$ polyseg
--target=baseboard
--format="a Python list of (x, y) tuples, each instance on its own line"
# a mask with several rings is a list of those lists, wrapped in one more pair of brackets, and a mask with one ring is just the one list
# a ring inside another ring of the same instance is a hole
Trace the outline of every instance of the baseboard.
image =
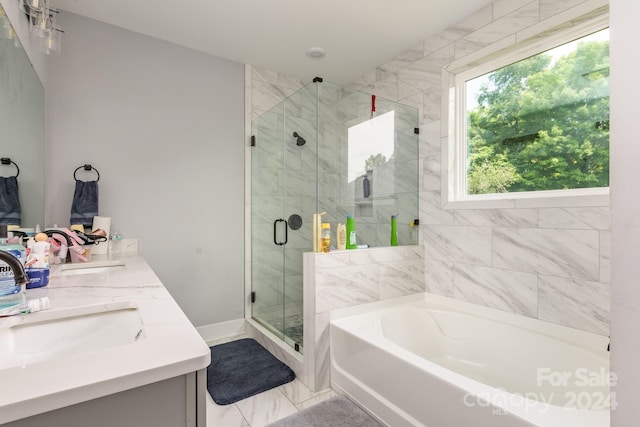
[(205, 342), (209, 343), (221, 339), (233, 336), (245, 334), (245, 319), (242, 318), (223, 322), (196, 327), (196, 329)]

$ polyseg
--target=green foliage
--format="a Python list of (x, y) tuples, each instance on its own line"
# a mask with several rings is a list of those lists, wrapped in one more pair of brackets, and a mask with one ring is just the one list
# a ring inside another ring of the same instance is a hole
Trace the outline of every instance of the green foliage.
[(468, 161), (467, 186), (469, 194), (549, 190), (594, 187), (605, 187), (609, 185), (609, 42), (581, 42), (576, 51), (553, 61), (549, 54), (537, 55), (490, 73), (477, 95), (478, 107), (468, 113)]
[(386, 156), (380, 153), (374, 155), (370, 155), (365, 161), (365, 165), (364, 167), (365, 171), (370, 171), (374, 169), (376, 167), (383, 165), (387, 162), (387, 160)]

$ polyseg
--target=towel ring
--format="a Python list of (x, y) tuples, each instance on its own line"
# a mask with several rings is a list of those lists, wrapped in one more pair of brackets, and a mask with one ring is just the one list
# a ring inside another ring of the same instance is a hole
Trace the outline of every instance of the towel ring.
[(18, 177), (20, 170), (17, 164), (9, 158), (3, 158), (0, 158), (0, 163), (3, 165), (8, 165), (12, 164), (16, 167), (17, 171), (15, 177)]
[(90, 164), (86, 164), (84, 165), (79, 167), (75, 169), (74, 173), (74, 177), (75, 181), (78, 181), (76, 174), (78, 170), (83, 169), (86, 171), (89, 171), (94, 170), (96, 173), (98, 177), (96, 181), (96, 182), (99, 181), (100, 177), (100, 174), (97, 169), (96, 169)]

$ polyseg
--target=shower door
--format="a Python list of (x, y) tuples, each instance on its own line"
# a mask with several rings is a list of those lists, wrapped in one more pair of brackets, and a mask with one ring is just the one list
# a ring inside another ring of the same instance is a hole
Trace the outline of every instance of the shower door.
[(252, 122), (252, 132), (254, 144), (251, 150), (252, 174), (251, 208), (252, 246), (251, 260), (252, 274), (252, 317), (295, 349), (302, 352), (303, 340), (303, 292), (302, 253), (312, 250), (311, 219), (316, 207), (316, 166), (315, 97), (308, 97), (315, 93), (315, 87), (303, 89)]

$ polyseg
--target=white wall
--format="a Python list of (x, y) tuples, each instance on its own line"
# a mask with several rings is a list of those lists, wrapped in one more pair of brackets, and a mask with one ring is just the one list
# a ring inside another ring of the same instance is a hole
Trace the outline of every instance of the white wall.
[(640, 98), (640, 82), (638, 75), (640, 60), (635, 53), (640, 35), (640, 2), (625, 0), (611, 0), (611, 96), (611, 197), (612, 219), (612, 268), (611, 369), (618, 377), (618, 385), (614, 389), (619, 407), (612, 413), (612, 427), (636, 426), (640, 417), (640, 406), (638, 402), (638, 389), (640, 385), (640, 336), (637, 329), (640, 324), (640, 287), (638, 279), (640, 275), (639, 251), (640, 245), (640, 197), (638, 193), (640, 150), (638, 139), (640, 128), (637, 103)]
[[(139, 238), (140, 251), (193, 323), (200, 326), (243, 317), (244, 123), (244, 65), (191, 50), (68, 13), (60, 13), (59, 21), (65, 32), (61, 54), (50, 58), (48, 105), (47, 225), (68, 225), (74, 185), (73, 170), (87, 162), (100, 171), (100, 215), (112, 217), (112, 228), (118, 228), (125, 238)], [(94, 175), (80, 175), (83, 179), (93, 179)]]

